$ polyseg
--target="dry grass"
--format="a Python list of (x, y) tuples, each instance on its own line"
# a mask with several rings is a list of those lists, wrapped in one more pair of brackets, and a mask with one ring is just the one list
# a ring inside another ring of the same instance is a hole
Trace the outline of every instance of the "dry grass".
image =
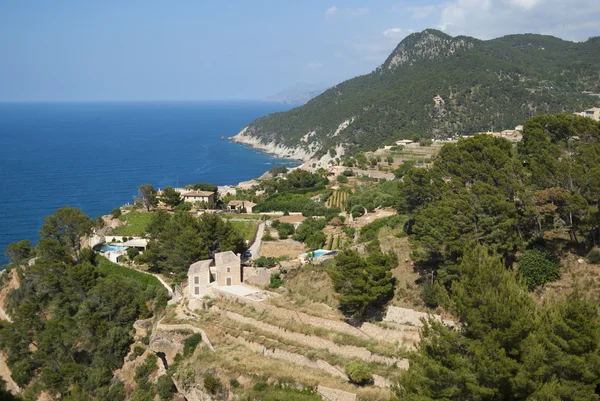
[(261, 256), (278, 258), (281, 257), (288, 257), (289, 259), (293, 259), (297, 258), (300, 254), (305, 253), (307, 250), (306, 246), (302, 243), (291, 239), (287, 239), (285, 240), (281, 240), (265, 242), (262, 243), (260, 253)]
[(596, 302), (600, 302), (600, 265), (589, 264), (583, 258), (582, 263), (579, 262), (580, 256), (571, 254), (561, 260), (561, 279), (555, 282), (547, 284), (533, 293), (538, 302), (553, 302), (565, 296), (574, 290), (574, 288), (578, 288), (581, 293), (588, 298)]
[(428, 309), (424, 306), (421, 297), (421, 288), (416, 282), (419, 278), (419, 274), (415, 272), (410, 259), (410, 248), (407, 237), (398, 238), (398, 234), (402, 233), (402, 229), (397, 229), (393, 230), (388, 227), (385, 227), (380, 230), (378, 238), (380, 242), (381, 248), (384, 252), (393, 251), (398, 257), (398, 266), (392, 272), (397, 281), (395, 294), (392, 305), (425, 311)]
[[(203, 345), (199, 346), (192, 361), (186, 364), (194, 369), (196, 373), (196, 377), (200, 377), (207, 372), (217, 372), (220, 378), (234, 378), (247, 388), (251, 388), (254, 383), (260, 381), (266, 381), (270, 383), (275, 383), (281, 381), (289, 381), (292, 377), (294, 382), (305, 386), (316, 387), (318, 384), (351, 392), (362, 393), (367, 397), (361, 399), (378, 400), (389, 400), (391, 395), (390, 390), (373, 387), (366, 389), (360, 389), (346, 382), (342, 379), (327, 374), (320, 370), (309, 368), (259, 354), (238, 343), (214, 330), (216, 326), (211, 326), (210, 332), (206, 329), (208, 335), (215, 338), (214, 344), (217, 349), (216, 353), (211, 352)], [(228, 381), (221, 381), (227, 387)]]

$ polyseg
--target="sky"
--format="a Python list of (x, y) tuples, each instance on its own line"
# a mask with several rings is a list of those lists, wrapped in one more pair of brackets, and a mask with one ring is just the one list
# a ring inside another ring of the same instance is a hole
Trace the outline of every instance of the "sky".
[(358, 75), (369, 73), (382, 63), (399, 42), (410, 33), (429, 28), (439, 29), (451, 35), (467, 35), (482, 39), (489, 39), (513, 33), (535, 33), (553, 35), (570, 41), (583, 41), (600, 34), (600, 0), (404, 0), (301, 0), (231, 0), (227, 2), (203, 0), (65, 0), (51, 1), (29, 0), (1, 0), (0, 5), (0, 101), (123, 101), (260, 99), (303, 83), (327, 87)]

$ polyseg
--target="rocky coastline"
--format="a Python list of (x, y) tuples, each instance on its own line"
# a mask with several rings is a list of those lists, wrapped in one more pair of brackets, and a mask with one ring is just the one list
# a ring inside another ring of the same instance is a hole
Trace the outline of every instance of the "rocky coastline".
[(317, 151), (317, 149), (310, 148), (306, 149), (299, 147), (289, 147), (279, 144), (274, 141), (265, 144), (258, 138), (253, 136), (248, 133), (248, 127), (244, 127), (237, 135), (229, 138), (232, 142), (249, 146), (253, 148), (280, 158), (295, 159), (304, 162), (309, 161)]

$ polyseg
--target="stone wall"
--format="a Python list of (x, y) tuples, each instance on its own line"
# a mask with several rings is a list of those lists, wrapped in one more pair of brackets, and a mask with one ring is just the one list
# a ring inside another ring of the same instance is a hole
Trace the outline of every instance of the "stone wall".
[(370, 323), (363, 323), (360, 328), (352, 326), (342, 321), (338, 321), (312, 316), (304, 313), (289, 309), (282, 308), (263, 302), (259, 302), (251, 300), (245, 297), (222, 293), (218, 295), (234, 301), (237, 300), (253, 307), (260, 312), (264, 311), (282, 320), (292, 320), (301, 323), (347, 334), (364, 339), (371, 339), (391, 343), (398, 343), (403, 345), (412, 350), (419, 341), (419, 327), (406, 325), (393, 329), (384, 328)]
[(322, 396), (324, 400), (331, 401), (357, 401), (357, 395), (353, 393), (348, 392), (319, 385), (317, 388), (317, 392)]
[(395, 364), (401, 369), (408, 369), (408, 360), (393, 358), (375, 354), (364, 348), (347, 345), (339, 345), (329, 340), (316, 336), (303, 334), (291, 331), (266, 323), (229, 311), (221, 312), (230, 319), (242, 323), (250, 325), (259, 329), (276, 335), (287, 340), (302, 344), (312, 348), (327, 350), (328, 352), (348, 358), (358, 358), (368, 362), (375, 362), (390, 365)]
[(230, 341), (234, 341), (243, 345), (247, 348), (252, 350), (265, 356), (286, 361), (295, 364), (319, 370), (325, 371), (335, 377), (339, 377), (348, 381), (348, 377), (339, 369), (325, 361), (317, 359), (316, 360), (312, 360), (302, 355), (275, 348), (270, 350), (261, 344), (251, 342), (239, 337), (227, 336)]
[(389, 306), (383, 321), (387, 322), (418, 327), (423, 327), (423, 320), (429, 319), (430, 317), (449, 326), (454, 326), (455, 322), (448, 320), (443, 320), (441, 316), (417, 311), (410, 309), (392, 306)]

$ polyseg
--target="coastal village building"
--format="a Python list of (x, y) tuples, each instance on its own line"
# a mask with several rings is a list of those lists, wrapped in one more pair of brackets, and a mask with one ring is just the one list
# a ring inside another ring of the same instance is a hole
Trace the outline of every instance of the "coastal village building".
[(596, 121), (600, 121), (600, 108), (592, 108), (584, 111), (584, 116), (590, 118), (591, 118)]
[(174, 188), (175, 191), (179, 192), (185, 202), (191, 202), (189, 203), (198, 202), (205, 202), (209, 204), (213, 204), (215, 200), (215, 196), (214, 192), (208, 191), (193, 190), (189, 190), (184, 188)]
[(188, 292), (190, 299), (197, 299), (202, 298), (207, 295), (212, 295), (212, 288), (219, 287), (241, 285), (243, 280), (240, 256), (235, 254), (231, 251), (216, 253), (213, 260), (204, 260), (193, 263), (188, 270)]
[(600, 121), (600, 108), (597, 107), (595, 108), (588, 109), (582, 112), (576, 112), (572, 114), (576, 115), (590, 118), (596, 121)]
[(230, 210), (235, 211), (239, 213), (253, 213), (253, 208), (257, 205), (254, 203), (249, 201), (243, 200), (232, 200), (227, 204), (227, 208)]

